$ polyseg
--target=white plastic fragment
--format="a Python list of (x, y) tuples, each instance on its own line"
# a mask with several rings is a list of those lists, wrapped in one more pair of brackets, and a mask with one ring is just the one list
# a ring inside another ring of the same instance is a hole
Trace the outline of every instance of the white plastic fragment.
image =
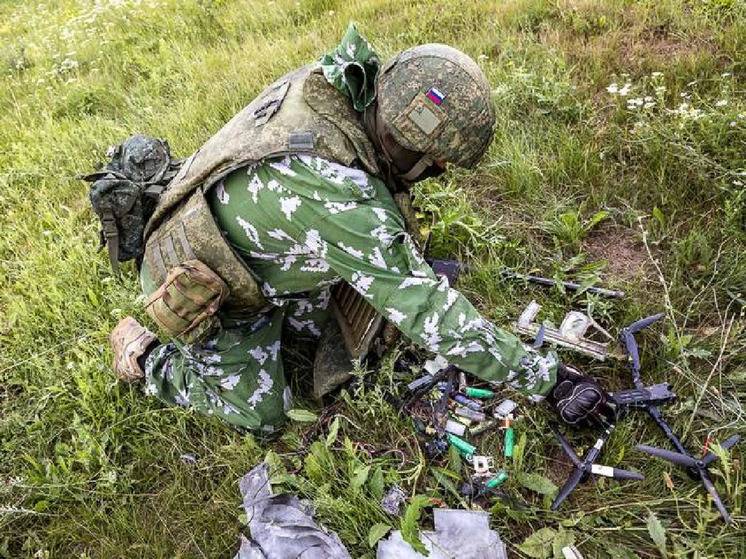
[[(485, 559), (507, 559), (506, 549), (497, 532), (489, 528), (490, 513), (483, 511), (474, 511), (455, 509), (434, 509), (434, 531), (420, 531), (420, 539), (429, 552), (428, 559), (450, 559), (454, 558)], [(425, 556), (415, 551), (401, 536), (401, 531), (393, 531), (387, 539), (379, 541), (376, 559), (424, 559)]]

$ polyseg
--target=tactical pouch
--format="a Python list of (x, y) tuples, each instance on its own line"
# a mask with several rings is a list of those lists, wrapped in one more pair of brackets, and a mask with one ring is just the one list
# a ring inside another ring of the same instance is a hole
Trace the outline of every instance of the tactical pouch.
[(250, 270), (224, 237), (217, 225), (201, 189), (196, 189), (166, 220), (159, 224), (146, 241), (144, 259), (156, 285), (164, 283), (171, 270), (188, 261), (197, 260), (203, 263), (226, 283), (230, 291), (225, 304), (226, 310), (258, 311), (267, 306), (266, 300), (262, 294), (260, 286)]
[(224, 281), (206, 265), (198, 260), (189, 260), (173, 268), (168, 274), (165, 281), (147, 300), (146, 311), (166, 334), (185, 343), (190, 343), (201, 340), (217, 327), (218, 320), (215, 314), (230, 292)]
[(117, 275), (120, 262), (141, 258), (144, 246), (143, 235), (146, 222), (155, 209), (159, 197), (167, 185), (180, 169), (181, 161), (172, 159), (167, 142), (141, 135), (130, 136), (121, 144), (110, 149), (107, 155), (110, 159), (101, 169), (80, 178), (91, 183), (89, 197), (94, 211), (102, 222), (101, 245), (107, 247), (112, 268)]

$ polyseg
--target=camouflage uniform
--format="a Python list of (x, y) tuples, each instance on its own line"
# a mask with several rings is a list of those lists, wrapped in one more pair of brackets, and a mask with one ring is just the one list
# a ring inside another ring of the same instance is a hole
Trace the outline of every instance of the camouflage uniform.
[[(146, 360), (146, 391), (169, 403), (191, 406), (206, 414), (215, 414), (236, 427), (270, 432), (283, 422), (290, 399), (283, 372), (281, 352), (283, 324), (301, 335), (319, 336), (327, 321), (331, 286), (345, 280), (408, 338), (481, 379), (505, 382), (531, 396), (543, 395), (554, 385), (555, 356), (543, 357), (527, 348), (513, 335), (492, 325), (481, 316), (466, 298), (432, 273), (407, 232), (402, 215), (385, 183), (371, 173), (326, 159), (315, 154), (292, 153), (234, 169), (212, 185), (206, 194), (213, 216), (228, 242), (256, 276), (269, 307), (246, 317), (226, 309), (220, 312), (221, 330), (205, 342), (188, 344), (174, 341), (154, 349)], [(334, 68), (348, 68), (362, 49), (349, 46), (357, 37), (348, 35), (344, 43), (321, 63), (328, 82), (365, 105), (365, 91), (351, 96), (345, 72)], [(146, 260), (141, 272), (143, 290), (149, 294), (157, 288)]]

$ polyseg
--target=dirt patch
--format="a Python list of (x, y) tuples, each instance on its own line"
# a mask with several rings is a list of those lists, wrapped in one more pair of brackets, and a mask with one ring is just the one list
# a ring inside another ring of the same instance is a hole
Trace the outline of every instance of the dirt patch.
[(608, 263), (601, 276), (623, 280), (648, 279), (653, 275), (653, 268), (643, 244), (634, 230), (616, 226), (602, 228), (595, 231), (583, 242), (583, 249), (592, 261), (604, 260)]
[(551, 450), (547, 453), (547, 461), (550, 466), (547, 471), (547, 478), (560, 487), (566, 482), (573, 470), (573, 464), (570, 459), (559, 446), (554, 445)]

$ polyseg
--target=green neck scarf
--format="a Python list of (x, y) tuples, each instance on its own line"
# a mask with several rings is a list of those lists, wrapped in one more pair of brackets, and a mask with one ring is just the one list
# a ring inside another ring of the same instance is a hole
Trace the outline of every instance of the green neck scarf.
[(321, 57), (320, 62), (326, 79), (338, 90), (349, 97), (356, 111), (361, 112), (375, 100), (375, 79), (380, 66), (380, 60), (368, 41), (360, 35), (354, 24), (350, 23), (341, 43), (331, 52)]

